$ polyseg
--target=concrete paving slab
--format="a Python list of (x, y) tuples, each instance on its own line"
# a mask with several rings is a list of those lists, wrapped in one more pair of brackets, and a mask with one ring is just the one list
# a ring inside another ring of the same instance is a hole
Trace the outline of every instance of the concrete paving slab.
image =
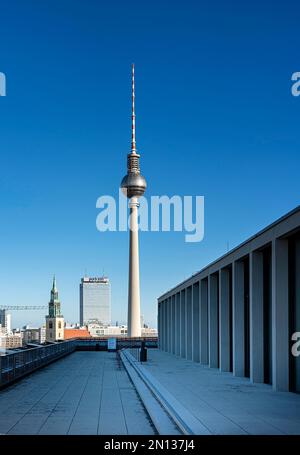
[(79, 351), (61, 359), (23, 379), (0, 392), (0, 434), (135, 434), (137, 429), (127, 422), (129, 418), (135, 421), (137, 415), (143, 434), (154, 434), (153, 426), (125, 370), (118, 360), (115, 353)]

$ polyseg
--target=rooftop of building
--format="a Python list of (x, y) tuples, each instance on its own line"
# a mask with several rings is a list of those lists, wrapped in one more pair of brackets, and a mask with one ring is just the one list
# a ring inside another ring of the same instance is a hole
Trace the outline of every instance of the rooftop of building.
[(109, 278), (104, 276), (100, 277), (90, 277), (84, 276), (86, 277), (81, 278), (81, 283), (100, 283), (109, 284)]
[[(139, 394), (135, 388), (140, 383), (136, 376), (132, 383), (116, 353), (101, 351), (77, 351), (12, 384), (0, 396), (0, 434), (106, 434), (152, 434), (156, 431), (142, 403), (148, 400), (147, 390), (139, 388)], [(235, 377), (229, 373), (223, 373), (191, 361), (182, 359), (155, 349), (148, 349), (148, 362), (142, 364), (136, 361), (136, 371), (142, 372), (147, 384), (152, 384), (172, 412), (178, 412), (182, 422), (196, 434), (233, 435), (266, 435), (300, 434), (300, 395), (285, 392), (275, 393), (270, 384), (252, 384), (248, 379)], [(157, 409), (152, 407), (152, 415), (158, 418)]]
[(76, 338), (90, 338), (91, 336), (88, 330), (87, 329), (77, 328), (65, 328), (64, 331), (64, 339), (66, 340)]
[(26, 377), (0, 393), (0, 434), (7, 434), (35, 435), (81, 434), (93, 435), (102, 434), (151, 434), (155, 432), (152, 424), (135, 389), (123, 367), (114, 353), (84, 351), (86, 352), (76, 352), (43, 368), (38, 372)]

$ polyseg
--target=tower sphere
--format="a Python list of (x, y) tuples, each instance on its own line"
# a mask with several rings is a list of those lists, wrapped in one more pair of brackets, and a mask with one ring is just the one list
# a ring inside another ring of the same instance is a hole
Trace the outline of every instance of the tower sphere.
[(147, 185), (145, 179), (141, 174), (129, 173), (123, 177), (121, 184), (121, 187), (123, 194), (129, 198), (136, 197), (141, 197), (144, 193), (146, 189)]
[(135, 126), (135, 95), (134, 72), (134, 63), (132, 66), (132, 127), (131, 148), (131, 152), (127, 156), (127, 174), (122, 180), (121, 185), (122, 193), (130, 199), (134, 197), (138, 198), (142, 196), (146, 189), (147, 184), (145, 179), (140, 173), (140, 167), (139, 163), (140, 155), (136, 151)]

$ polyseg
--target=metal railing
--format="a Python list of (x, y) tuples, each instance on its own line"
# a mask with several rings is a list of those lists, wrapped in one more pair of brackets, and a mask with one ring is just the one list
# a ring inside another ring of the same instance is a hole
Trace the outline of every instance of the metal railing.
[[(74, 339), (37, 347), (25, 349), (13, 352), (6, 351), (6, 355), (0, 356), (0, 388), (48, 364), (53, 361), (58, 359), (77, 350), (107, 350), (107, 336), (106, 338)], [(117, 350), (130, 348), (138, 360), (142, 342), (146, 348), (157, 348), (157, 337), (138, 338), (134, 339), (121, 337), (117, 339)]]
[(150, 348), (157, 348), (158, 342), (157, 337), (128, 338), (122, 337), (116, 337), (112, 336), (103, 338), (105, 337), (84, 338), (75, 340), (77, 341), (76, 350), (94, 350), (98, 344), (100, 350), (107, 350), (107, 338), (116, 338), (117, 344), (117, 350), (127, 348), (127, 349), (132, 348), (140, 348), (143, 340), (145, 344), (145, 347)]
[(5, 355), (0, 357), (0, 388), (13, 381), (37, 369), (50, 363), (51, 362), (76, 350), (76, 339), (68, 341), (22, 350)]

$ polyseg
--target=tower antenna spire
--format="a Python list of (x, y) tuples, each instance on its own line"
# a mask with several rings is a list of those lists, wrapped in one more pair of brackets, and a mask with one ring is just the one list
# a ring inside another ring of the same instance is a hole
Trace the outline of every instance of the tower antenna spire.
[(132, 133), (131, 148), (131, 152), (132, 154), (136, 154), (136, 148), (135, 129), (135, 91), (134, 68), (134, 63), (132, 63)]
[(138, 198), (142, 196), (146, 189), (146, 179), (141, 175), (139, 163), (140, 155), (136, 152), (135, 131), (135, 96), (134, 73), (134, 64), (132, 64), (132, 132), (131, 151), (127, 156), (127, 175), (122, 179), (121, 188), (123, 192), (129, 200), (130, 214), (130, 227), (129, 250), (129, 271), (128, 294), (128, 337), (141, 337), (140, 308), (140, 288), (139, 265), (139, 251), (138, 228), (138, 209), (139, 205)]

